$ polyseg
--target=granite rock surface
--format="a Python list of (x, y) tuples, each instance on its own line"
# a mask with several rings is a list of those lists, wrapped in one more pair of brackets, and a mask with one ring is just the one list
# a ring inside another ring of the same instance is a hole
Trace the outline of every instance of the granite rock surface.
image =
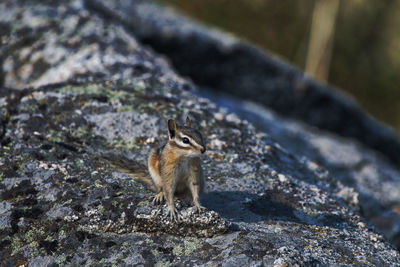
[(364, 112), (360, 108), (349, 96), (330, 86), (318, 83), (306, 76), (300, 71), (269, 54), (230, 35), (200, 25), (183, 16), (159, 7), (149, 1), (141, 0), (132, 1), (126, 0), (107, 1), (103, 0), (86, 0), (87, 7), (105, 17), (119, 22), (135, 35), (140, 42), (150, 46), (154, 50), (167, 56), (181, 74), (188, 76), (198, 85), (206, 88), (215, 92), (224, 92), (235, 96), (241, 99), (251, 100), (280, 114), (344, 137), (349, 137), (357, 140), (366, 146), (381, 153), (396, 165), (400, 166), (400, 141), (394, 131), (380, 123)]
[[(118, 22), (100, 15), (81, 0), (55, 4), (51, 2), (19, 1), (0, 2), (1, 41), (0, 56), (2, 65), (0, 101), (0, 261), (4, 266), (24, 265), (35, 266), (178, 265), (268, 266), (273, 265), (345, 265), (390, 266), (400, 265), (400, 254), (383, 236), (375, 231), (360, 211), (358, 187), (349, 186), (332, 172), (272, 135), (258, 130), (250, 123), (198, 94), (192, 83), (178, 75), (166, 60), (141, 44), (135, 35)], [(116, 170), (96, 155), (95, 151), (109, 151), (144, 164), (149, 151), (167, 140), (165, 119), (172, 117), (182, 121), (188, 113), (195, 124), (206, 136), (207, 152), (202, 160), (208, 188), (201, 201), (206, 210), (197, 214), (188, 202), (180, 200), (177, 207), (183, 218), (176, 224), (168, 220), (165, 207), (151, 204), (153, 193), (143, 184)], [(337, 159), (321, 154), (326, 163), (341, 164)], [(316, 131), (313, 139), (327, 140)], [(277, 127), (288, 127), (276, 119)], [(357, 164), (357, 159), (349, 159), (351, 164)]]

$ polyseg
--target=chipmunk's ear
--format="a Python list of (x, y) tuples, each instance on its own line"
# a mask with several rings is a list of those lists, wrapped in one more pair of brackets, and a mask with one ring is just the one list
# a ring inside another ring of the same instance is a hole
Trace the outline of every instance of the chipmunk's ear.
[(176, 123), (173, 119), (169, 119), (168, 122), (168, 128), (169, 134), (169, 138), (172, 139), (175, 137), (177, 129), (178, 129), (178, 127)]
[(189, 127), (191, 126), (191, 122), (189, 116), (187, 116), (186, 119), (186, 126)]

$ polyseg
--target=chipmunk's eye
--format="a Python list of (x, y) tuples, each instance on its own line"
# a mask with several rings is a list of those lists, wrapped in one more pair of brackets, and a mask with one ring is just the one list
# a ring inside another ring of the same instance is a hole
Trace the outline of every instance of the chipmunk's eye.
[(186, 144), (189, 144), (190, 143), (188, 138), (184, 137), (183, 139), (182, 137), (182, 142)]

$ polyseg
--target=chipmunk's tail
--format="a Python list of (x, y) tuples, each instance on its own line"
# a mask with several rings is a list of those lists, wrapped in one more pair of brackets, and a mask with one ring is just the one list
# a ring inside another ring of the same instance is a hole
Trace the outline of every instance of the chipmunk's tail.
[(134, 160), (126, 158), (122, 155), (116, 154), (111, 153), (113, 152), (104, 152), (99, 155), (97, 152), (97, 154), (99, 157), (107, 162), (118, 171), (122, 172), (126, 174), (130, 177), (136, 180), (141, 181), (149, 185), (152, 190), (156, 192), (155, 186), (148, 171), (146, 166)]

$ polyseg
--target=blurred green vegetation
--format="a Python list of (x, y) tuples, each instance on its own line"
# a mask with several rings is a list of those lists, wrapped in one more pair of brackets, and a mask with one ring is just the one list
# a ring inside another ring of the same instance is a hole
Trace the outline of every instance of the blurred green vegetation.
[[(332, 37), (331, 54), (326, 76), (327, 82), (353, 95), (364, 109), (378, 119), (390, 125), (400, 134), (400, 0), (341, 0), (335, 22), (335, 30)], [(295, 0), (176, 0), (157, 0), (163, 4), (173, 7), (205, 23), (233, 33), (240, 38), (246, 40), (271, 53), (303, 69), (305, 68), (314, 7), (317, 0), (299, 1)], [(328, 1), (340, 1), (338, 0), (324, 0)]]

